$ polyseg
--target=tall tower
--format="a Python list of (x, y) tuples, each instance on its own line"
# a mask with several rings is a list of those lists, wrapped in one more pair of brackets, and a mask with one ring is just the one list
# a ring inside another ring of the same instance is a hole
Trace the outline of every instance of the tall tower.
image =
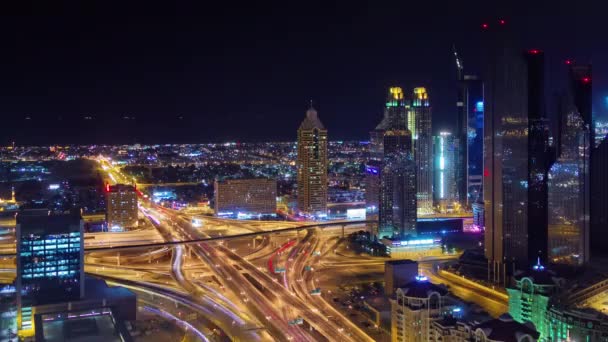
[(404, 97), (402, 89), (398, 87), (390, 87), (388, 99), (387, 99), (384, 119), (378, 127), (382, 130), (382, 166), (380, 170), (379, 197), (379, 226), (378, 237), (403, 237), (409, 234), (414, 234), (416, 227), (416, 173), (415, 164), (412, 157), (412, 138), (411, 133), (407, 128), (408, 105)]
[(440, 135), (434, 137), (433, 141), (434, 157), (434, 180), (433, 193), (434, 203), (440, 208), (441, 212), (445, 212), (448, 208), (453, 208), (455, 202), (459, 202), (456, 177), (459, 164), (457, 163), (459, 152), (459, 139), (454, 137), (450, 132), (440, 132)]
[(366, 167), (365, 183), (366, 185), (366, 207), (373, 213), (379, 208), (380, 188), (380, 181), (382, 166), (384, 158), (384, 136), (386, 131), (392, 128), (405, 129), (405, 125), (407, 118), (407, 110), (410, 106), (404, 97), (403, 89), (399, 87), (390, 87), (386, 101), (382, 120), (370, 134), (369, 157)]
[(431, 111), (428, 94), (424, 87), (414, 88), (411, 105), (407, 119), (408, 128), (412, 134), (414, 145), (414, 157), (417, 169), (417, 198), (418, 212), (421, 214), (432, 214), (433, 208), (432, 188), (433, 184), (432, 142)]
[(483, 200), (483, 189), (482, 185), (483, 169), (483, 124), (484, 108), (483, 83), (478, 76), (465, 74), (463, 62), (454, 48), (454, 54), (457, 70), (458, 91), (457, 96), (457, 124), (456, 137), (461, 144), (455, 166), (455, 175), (458, 200), (464, 205), (470, 207), (475, 203)]
[(528, 178), (527, 182), (528, 208), (527, 238), (528, 246), (528, 261), (530, 266), (535, 264), (537, 260), (546, 263), (548, 255), (548, 173), (552, 159), (551, 152), (549, 148), (549, 125), (546, 115), (544, 103), (544, 55), (540, 50), (533, 49), (524, 53), (527, 67), (527, 106), (528, 128)]
[(489, 264), (488, 275), (493, 281), (500, 282), (506, 279), (507, 264), (511, 269), (515, 263), (527, 263), (528, 257), (527, 233), (528, 201), (527, 191), (528, 175), (528, 119), (528, 82), (526, 62), (521, 51), (510, 37), (506, 34), (504, 24), (493, 26), (483, 24), (487, 42), (486, 63), (483, 77), (484, 83), (484, 176), (483, 189), (485, 209), (485, 254)]
[(411, 133), (407, 130), (392, 129), (385, 132), (384, 139), (384, 150), (385, 156), (382, 171), (381, 169), (379, 212), (379, 238), (388, 237), (402, 238), (416, 233), (417, 208), (416, 191), (416, 165), (412, 157), (411, 148)]
[(298, 130), (297, 180), (298, 186), (298, 212), (319, 217), (326, 216), (327, 210), (327, 172), (328, 168), (327, 141), (327, 131), (321, 122), (318, 117), (317, 111), (311, 106), (306, 115)]

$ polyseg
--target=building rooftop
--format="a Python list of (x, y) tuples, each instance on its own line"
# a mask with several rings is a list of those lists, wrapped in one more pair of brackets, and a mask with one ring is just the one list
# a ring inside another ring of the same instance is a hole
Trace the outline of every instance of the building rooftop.
[(400, 288), (396, 291), (401, 291), (405, 297), (416, 298), (420, 298), (424, 299), (429, 297), (431, 293), (436, 292), (443, 296), (448, 295), (448, 290), (445, 286), (441, 285), (436, 285), (430, 282), (427, 278), (422, 276), (418, 276), (416, 280), (407, 284), (407, 285), (402, 288)]
[(316, 110), (312, 107), (311, 108), (307, 110), (305, 119), (304, 120), (301, 124), (299, 128), (301, 130), (308, 130), (315, 129), (324, 130), (325, 128), (324, 126), (318, 117), (318, 114)]
[(114, 185), (109, 185), (107, 188), (107, 192), (124, 192), (128, 191), (130, 192), (134, 192), (135, 190), (134, 186), (126, 184), (116, 184)]
[(529, 335), (537, 340), (540, 334), (536, 330), (531, 323), (524, 324), (516, 322), (509, 314), (503, 314), (497, 319), (493, 319), (474, 326), (475, 329), (481, 329), (485, 334), (488, 339), (496, 341), (513, 342), (518, 342), (522, 336)]

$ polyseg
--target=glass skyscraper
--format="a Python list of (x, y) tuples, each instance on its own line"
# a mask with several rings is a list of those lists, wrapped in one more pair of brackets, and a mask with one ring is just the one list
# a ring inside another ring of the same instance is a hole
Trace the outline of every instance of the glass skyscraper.
[(412, 136), (407, 127), (407, 103), (403, 95), (402, 88), (393, 87), (389, 89), (389, 94), (386, 104), (385, 115), (382, 122), (374, 132), (382, 131), (382, 159), (379, 171), (379, 222), (377, 238), (390, 237), (403, 237), (416, 232), (417, 207), (416, 202), (416, 167), (412, 155)]
[(493, 281), (500, 282), (506, 280), (506, 270), (517, 263), (528, 263), (528, 224), (527, 220), (528, 201), (527, 197), (528, 175), (528, 115), (527, 90), (528, 83), (526, 62), (521, 51), (508, 36), (502, 26), (486, 28), (487, 48), (485, 72), (483, 76), (484, 82), (484, 179), (483, 190), (485, 209), (485, 254), (489, 264), (488, 275)]
[(432, 150), (432, 130), (431, 108), (428, 93), (424, 87), (418, 87), (413, 90), (411, 105), (407, 117), (407, 127), (412, 135), (414, 147), (414, 158), (416, 163), (417, 175), (417, 192), (418, 212), (423, 215), (433, 213), (433, 173)]
[(45, 210), (21, 211), (17, 216), (16, 236), (17, 240), (17, 277), (16, 281), (18, 312), (18, 330), (23, 331), (33, 330), (33, 313), (32, 308), (37, 305), (72, 301), (80, 299), (84, 296), (83, 229), (83, 224), (79, 213), (63, 215), (51, 215)]
[(548, 235), (549, 259), (551, 263), (568, 264), (578, 266), (585, 264), (589, 259), (589, 160), (590, 146), (589, 129), (576, 109), (572, 107), (565, 115), (561, 132), (561, 142), (560, 155), (549, 171), (548, 184)]
[(459, 140), (448, 132), (441, 132), (440, 135), (433, 138), (434, 160), (434, 179), (433, 194), (435, 205), (439, 207), (442, 212), (450, 209), (454, 210), (455, 202), (459, 203), (457, 184), (456, 178), (458, 155), (459, 157)]
[(473, 203), (483, 201), (482, 183), (483, 169), (483, 133), (484, 107), (483, 82), (475, 75), (468, 75), (464, 73), (464, 64), (454, 48), (457, 71), (458, 91), (457, 96), (457, 126), (456, 135), (461, 145), (455, 167), (455, 174), (458, 200), (464, 205), (471, 207)]

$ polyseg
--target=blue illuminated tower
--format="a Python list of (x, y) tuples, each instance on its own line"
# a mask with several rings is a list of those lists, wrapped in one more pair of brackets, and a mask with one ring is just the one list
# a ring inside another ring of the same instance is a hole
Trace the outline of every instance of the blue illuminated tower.
[(462, 60), (454, 49), (454, 56), (456, 61), (458, 86), (457, 99), (457, 126), (456, 135), (461, 145), (455, 167), (455, 175), (458, 201), (469, 207), (474, 203), (483, 201), (483, 186), (482, 182), (483, 172), (483, 131), (484, 105), (483, 82), (475, 75), (465, 74)]

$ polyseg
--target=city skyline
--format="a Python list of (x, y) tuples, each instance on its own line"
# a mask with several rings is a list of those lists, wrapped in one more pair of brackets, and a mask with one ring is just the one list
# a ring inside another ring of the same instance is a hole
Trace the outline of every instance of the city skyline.
[[(276, 13), (266, 13), (267, 7), (252, 8), (248, 5), (231, 13), (238, 25), (223, 21), (211, 13), (228, 13), (224, 7), (213, 7), (202, 13), (195, 7), (158, 8), (151, 6), (132, 15), (136, 9), (126, 5), (123, 13), (112, 13), (115, 23), (104, 22), (105, 9), (87, 5), (70, 8), (18, 6), (7, 14), (3, 32), (17, 32), (16, 36), (5, 37), (6, 51), (1, 64), (6, 66), (2, 87), (3, 113), (12, 130), (0, 138), (0, 144), (21, 144), (114, 143), (146, 143), (291, 140), (294, 135), (281, 128), (297, 124), (301, 111), (312, 98), (336, 139), (364, 139), (382, 109), (378, 102), (389, 85), (400, 84), (406, 88), (421, 86), (427, 87), (434, 102), (434, 134), (455, 125), (455, 69), (451, 46), (456, 45), (468, 71), (477, 74), (480, 64), (478, 42), (480, 25), (502, 17), (523, 35), (525, 47), (543, 49), (549, 57), (547, 63), (548, 84), (562, 84), (560, 70), (563, 60), (570, 58), (581, 63), (602, 59), (607, 52), (600, 49), (601, 34), (592, 29), (601, 11), (590, 10), (579, 16), (570, 15), (583, 10), (558, 2), (546, 9), (534, 3), (525, 7), (536, 20), (530, 21), (513, 7), (495, 8), (488, 4), (472, 2), (469, 7), (452, 4), (443, 11), (430, 11), (433, 26), (426, 26), (424, 18), (411, 19), (397, 25), (392, 20), (400, 10), (429, 10), (428, 5), (416, 4), (414, 8), (374, 4), (369, 7), (308, 5), (290, 10), (289, 6), (276, 8)], [(420, 27), (429, 27), (426, 35), (414, 35), (414, 44), (424, 53), (412, 54), (408, 45), (389, 48), (399, 32), (415, 31)], [(606, 116), (604, 70), (598, 65), (595, 83), (599, 90), (595, 96), (596, 114)], [(73, 132), (95, 126), (114, 127), (84, 136)], [(224, 118), (241, 124), (228, 129), (221, 125)], [(34, 13), (37, 20), (9, 15), (13, 13)], [(315, 16), (315, 25), (299, 25), (311, 16)], [(262, 121), (281, 122), (285, 125), (261, 125)], [(72, 27), (83, 27), (83, 34), (72, 32)], [(344, 122), (354, 115), (358, 119), (346, 126)], [(285, 27), (287, 34), (280, 34), (274, 27)], [(579, 37), (585, 37), (584, 49), (580, 49)], [(394, 58), (401, 60), (396, 64), (383, 62)], [(160, 21), (166, 24), (162, 28), (154, 25)], [(548, 16), (539, 16), (546, 10), (550, 11)], [(572, 25), (557, 25), (567, 21)], [(37, 56), (49, 56), (41, 61)]]
[(605, 246), (608, 239), (608, 96), (608, 59), (601, 6), (566, 2), (494, 4), (477, 0), (436, 5), (429, 3), (225, 3), (126, 4), (118, 10), (100, 3), (14, 4), (0, 21), (5, 53), (0, 54), (0, 113), (4, 113), (0, 152), (0, 340), (194, 341), (461, 342), (515, 342), (608, 341), (608, 281)]

